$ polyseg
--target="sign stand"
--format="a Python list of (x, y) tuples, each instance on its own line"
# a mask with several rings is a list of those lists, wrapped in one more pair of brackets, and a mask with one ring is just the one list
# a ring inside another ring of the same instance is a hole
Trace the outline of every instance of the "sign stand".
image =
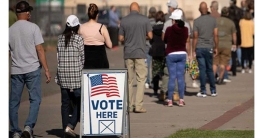
[(127, 74), (127, 69), (106, 69), (102, 70), (83, 69), (82, 74), (81, 100), (81, 106), (80, 129), (80, 137), (87, 136), (120, 136), (123, 138), (130, 138), (130, 119), (128, 107), (128, 99)]

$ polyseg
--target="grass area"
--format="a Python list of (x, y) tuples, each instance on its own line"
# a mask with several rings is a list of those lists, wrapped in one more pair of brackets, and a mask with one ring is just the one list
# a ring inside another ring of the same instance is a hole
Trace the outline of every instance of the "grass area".
[(206, 130), (190, 129), (186, 129), (184, 130), (180, 130), (166, 138), (254, 138), (254, 131), (252, 130), (210, 130)]

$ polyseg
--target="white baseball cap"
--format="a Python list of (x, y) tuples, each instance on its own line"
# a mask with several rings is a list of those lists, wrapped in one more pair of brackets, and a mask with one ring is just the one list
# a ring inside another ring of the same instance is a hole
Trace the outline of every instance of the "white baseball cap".
[(75, 15), (70, 15), (69, 17), (68, 15), (67, 22), (67, 26), (72, 27), (76, 27), (74, 26), (80, 25), (79, 20)]
[(178, 4), (176, 0), (168, 0), (167, 5), (168, 6), (175, 8), (178, 8)]
[(182, 20), (182, 16), (183, 14), (181, 10), (177, 9), (175, 10), (174, 10), (169, 18), (171, 19), (178, 20)]

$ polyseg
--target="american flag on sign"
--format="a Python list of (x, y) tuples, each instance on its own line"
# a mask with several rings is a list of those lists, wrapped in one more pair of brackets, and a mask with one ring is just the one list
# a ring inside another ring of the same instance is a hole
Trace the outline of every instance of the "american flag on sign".
[(102, 75), (97, 75), (90, 77), (91, 85), (91, 97), (102, 94), (106, 94), (107, 97), (110, 97), (115, 96), (120, 97), (118, 88), (117, 84), (116, 77), (109, 76), (106, 74), (100, 74)]

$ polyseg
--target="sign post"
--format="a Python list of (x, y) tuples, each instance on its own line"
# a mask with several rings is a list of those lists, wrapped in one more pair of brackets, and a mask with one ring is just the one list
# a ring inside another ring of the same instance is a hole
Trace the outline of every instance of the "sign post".
[(105, 70), (85, 70), (84, 68), (82, 75), (82, 82), (81, 105), (81, 109), (80, 132), (80, 137), (85, 136), (121, 136), (124, 138), (130, 138), (129, 123), (128, 103), (127, 74), (127, 69), (120, 70), (112, 69), (114, 70), (109, 69)]

